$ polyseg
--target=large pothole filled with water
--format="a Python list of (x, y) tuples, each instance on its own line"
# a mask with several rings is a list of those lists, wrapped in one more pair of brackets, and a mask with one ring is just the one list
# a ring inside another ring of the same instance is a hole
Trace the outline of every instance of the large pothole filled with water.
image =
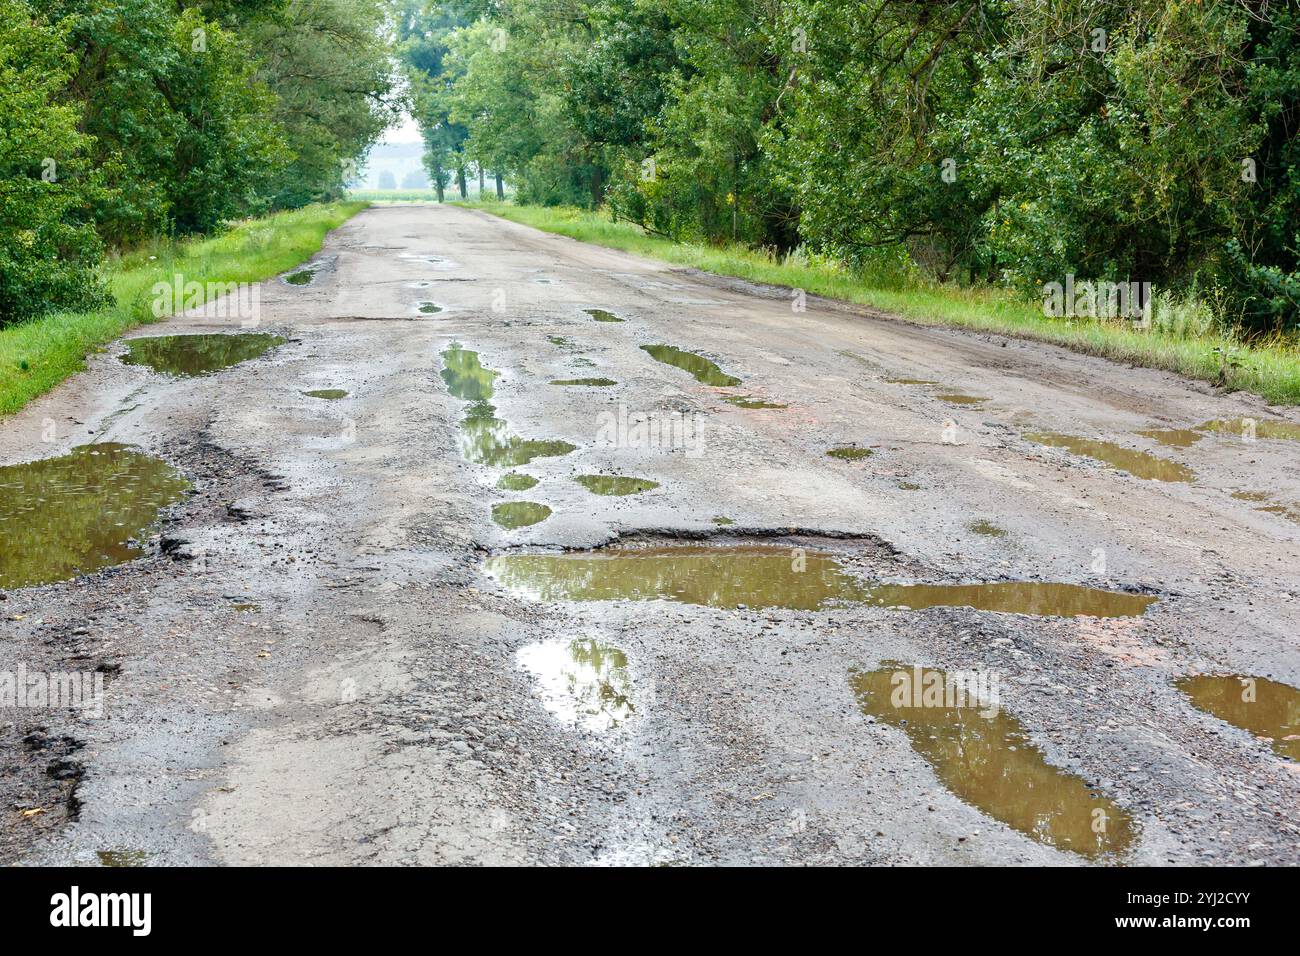
[(126, 340), (127, 354), (121, 359), (125, 364), (146, 366), (159, 373), (179, 377), (193, 377), (217, 371), (263, 355), (271, 348), (284, 344), (285, 338), (269, 333), (209, 333), (145, 337)]
[(77, 447), (64, 456), (0, 467), (0, 588), (20, 588), (65, 580), (137, 558), (144, 553), (138, 541), (158, 522), (161, 510), (181, 500), (190, 486), (181, 474), (166, 463), (122, 444), (107, 443)]
[(508, 589), (532, 600), (576, 602), (662, 600), (720, 609), (770, 608), (812, 611), (850, 605), (918, 610), (937, 607), (964, 607), (984, 611), (1067, 617), (1139, 617), (1157, 600), (1154, 596), (1106, 590), (1076, 584), (1032, 581), (944, 584), (871, 582), (848, 571), (836, 554), (799, 547), (743, 543), (713, 544), (677, 543), (614, 546), (592, 551), (500, 554), (485, 561), (484, 572)]

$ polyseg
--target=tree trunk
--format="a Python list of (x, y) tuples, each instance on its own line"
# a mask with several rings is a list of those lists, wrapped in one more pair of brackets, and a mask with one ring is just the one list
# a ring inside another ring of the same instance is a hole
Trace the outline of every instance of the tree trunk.
[(478, 167), (478, 195), (477, 197), (480, 201), (485, 190), (485, 170), (480, 164)]
[(500, 200), (504, 200), (504, 191), (502, 175), (498, 172), (494, 173), (497, 199)]
[(468, 196), (465, 167), (462, 165), (457, 166), (457, 184), (461, 199), (466, 200)]
[(441, 167), (438, 167), (433, 170), (434, 176), (434, 181), (437, 197), (437, 201), (440, 203), (444, 202), (444, 186)]
[(603, 172), (601, 167), (597, 165), (593, 165), (592, 169), (591, 184), (590, 188), (593, 208), (599, 208), (603, 199)]

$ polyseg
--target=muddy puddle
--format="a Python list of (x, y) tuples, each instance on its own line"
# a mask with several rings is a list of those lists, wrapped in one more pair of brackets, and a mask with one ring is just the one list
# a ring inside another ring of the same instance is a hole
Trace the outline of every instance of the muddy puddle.
[(146, 851), (130, 849), (96, 850), (97, 859), (102, 866), (115, 868), (124, 867), (142, 867), (148, 865), (149, 855)]
[(540, 482), (536, 477), (521, 472), (509, 472), (501, 477), (496, 484), (497, 488), (502, 490), (517, 491), (529, 490)]
[(1177, 682), (1177, 686), (1197, 708), (1250, 733), (1268, 744), (1279, 755), (1293, 761), (1300, 761), (1300, 690), (1265, 678), (1234, 675), (1200, 675), (1185, 678)]
[(552, 509), (543, 504), (523, 501), (496, 503), (492, 509), (492, 516), (495, 523), (504, 528), (512, 530), (530, 526), (545, 520), (552, 514)]
[(730, 387), (742, 384), (740, 379), (724, 373), (717, 364), (695, 353), (685, 351), (671, 345), (644, 345), (640, 347), (658, 361), (686, 371), (702, 384), (715, 387)]
[(827, 450), (826, 455), (837, 459), (853, 461), (865, 459), (873, 454), (872, 449), (856, 446), (838, 446)]
[(979, 520), (971, 522), (967, 526), (968, 529), (975, 533), (983, 536), (998, 537), (1006, 537), (1008, 532), (1004, 529), (986, 520)]
[(517, 654), (518, 663), (535, 679), (544, 706), (562, 722), (595, 731), (608, 731), (624, 723), (635, 714), (632, 695), (633, 684), (626, 655), (618, 647), (590, 638), (554, 640), (524, 646)]
[(605, 475), (580, 475), (573, 479), (593, 494), (608, 496), (625, 496), (645, 492), (659, 487), (660, 483), (652, 480), (627, 476)]
[(321, 389), (317, 390), (303, 391), (304, 396), (325, 400), (339, 400), (348, 397), (349, 391), (342, 389)]
[(1300, 441), (1300, 424), (1278, 419), (1256, 419), (1235, 418), (1211, 420), (1197, 426), (1197, 430), (1210, 432), (1222, 435), (1233, 435), (1245, 438), (1287, 440)]
[(548, 384), (558, 386), (610, 387), (619, 384), (614, 380), (602, 377), (588, 377), (584, 378), (580, 378), (556, 380), (551, 380)]
[(1114, 443), (1051, 432), (1032, 432), (1024, 436), (1031, 441), (1052, 447), (1063, 448), (1074, 454), (1100, 461), (1118, 470), (1142, 479), (1169, 482), (1191, 482), (1195, 477), (1193, 471), (1184, 465), (1143, 452), (1128, 449)]
[(1188, 429), (1159, 428), (1153, 429), (1139, 430), (1137, 434), (1167, 447), (1180, 448), (1189, 448), (1204, 437), (1202, 433)]
[(1033, 582), (943, 585), (867, 583), (844, 570), (837, 558), (829, 553), (766, 545), (683, 545), (642, 547), (612, 547), (597, 551), (562, 553), (517, 553), (494, 556), (485, 562), (484, 571), (508, 589), (537, 601), (665, 600), (720, 609), (759, 608), (818, 610), (847, 603), (917, 610), (935, 607), (967, 607), (980, 610), (1048, 616), (1128, 617), (1141, 615), (1156, 598), (1066, 584)]
[(886, 377), (885, 382), (892, 384), (899, 384), (913, 386), (938, 386), (942, 384), (936, 381), (913, 378), (891, 377)]
[(64, 456), (0, 468), (0, 588), (9, 589), (56, 582), (135, 559), (144, 553), (136, 542), (146, 537), (164, 508), (181, 500), (190, 485), (171, 465), (123, 445), (106, 443), (77, 447)]
[(584, 312), (598, 322), (613, 323), (625, 322), (625, 319), (608, 310), (600, 309), (585, 309)]
[(987, 402), (989, 398), (958, 393), (946, 393), (944, 394), (937, 394), (936, 398), (947, 403), (957, 405), (978, 405)]
[(1250, 490), (1234, 491), (1230, 496), (1235, 499), (1252, 503), (1255, 511), (1277, 515), (1295, 523), (1300, 523), (1300, 506), (1284, 504), (1275, 500), (1266, 492)]
[(417, 309), (420, 314), (436, 314), (444, 311), (443, 307), (431, 301), (422, 301), (417, 304)]
[(285, 338), (269, 333), (249, 333), (219, 334), (169, 335), (130, 339), (126, 341), (128, 352), (122, 359), (125, 364), (146, 366), (159, 373), (179, 377), (194, 377), (220, 370), (260, 356), (272, 348), (284, 344)]
[(451, 394), (471, 404), (461, 422), (459, 444), (462, 455), (466, 460), (481, 464), (505, 467), (518, 467), (540, 457), (554, 457), (566, 455), (575, 450), (576, 446), (562, 440), (527, 440), (513, 434), (506, 422), (495, 416), (495, 408), (488, 400), (494, 396), (494, 383), (499, 373), (482, 365), (477, 353), (454, 344), (442, 353), (444, 364), (441, 375)]
[(283, 281), (291, 285), (298, 286), (302, 286), (310, 284), (316, 276), (316, 270), (309, 268), (299, 270), (283, 276)]
[(1000, 709), (990, 675), (975, 674), (972, 682), (961, 686), (942, 671), (887, 664), (879, 670), (851, 673), (850, 680), (859, 708), (865, 714), (904, 731), (916, 751), (926, 759), (943, 785), (959, 798), (992, 817), (1042, 843), (1095, 859), (1123, 854), (1135, 838), (1135, 826), (1129, 814), (1084, 780), (1049, 764), (1020, 722)]
[(722, 397), (724, 401), (741, 408), (748, 409), (784, 409), (789, 407), (785, 404), (777, 403), (751, 396), (743, 395), (730, 395)]

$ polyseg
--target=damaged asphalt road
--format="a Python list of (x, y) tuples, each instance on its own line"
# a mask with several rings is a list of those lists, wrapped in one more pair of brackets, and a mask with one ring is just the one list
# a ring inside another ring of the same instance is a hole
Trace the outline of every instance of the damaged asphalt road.
[[(88, 442), (127, 445), (167, 463), (188, 483), (128, 560), (73, 580), (6, 589), (0, 602), (0, 659), (31, 672), (76, 671), (103, 675), (104, 716), (41, 707), (0, 710), (0, 855), (6, 862), (110, 864), (726, 864), (953, 863), (1295, 864), (1300, 775), (1284, 741), (1200, 710), (1178, 682), (1208, 673), (1300, 686), (1300, 522), (1300, 443), (1209, 422), (1298, 420), (1254, 398), (1025, 341), (912, 325), (812, 299), (801, 313), (788, 294), (673, 268), (452, 207), (393, 206), (367, 210), (330, 236), (307, 280), (264, 285), (257, 331), (282, 337), (266, 351), (199, 377), (166, 377), (115, 344), (78, 376), (0, 426), (0, 466), (63, 455)], [(994, 676), (1008, 737), (883, 715), (870, 694), (873, 671), (914, 666)], [(970, 592), (898, 590), (887, 585), (1044, 582), (1097, 588), (998, 592), (999, 609), (974, 610)], [(192, 314), (136, 330), (131, 337), (251, 331)]]

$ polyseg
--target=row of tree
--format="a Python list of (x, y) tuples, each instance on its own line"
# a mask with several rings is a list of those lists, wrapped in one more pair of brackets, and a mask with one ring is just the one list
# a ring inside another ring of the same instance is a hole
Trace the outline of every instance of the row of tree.
[(524, 202), (607, 205), (618, 215), (675, 239), (747, 242), (783, 254), (795, 249), (857, 265), (886, 263), (945, 280), (1004, 283), (1035, 291), (1066, 276), (1196, 290), (1242, 327), (1257, 331), (1297, 328), (1300, 310), (1300, 3), (1294, 0), (405, 0), (399, 4), (403, 56), (419, 103), (431, 170), (462, 169), (471, 161), (508, 174)]
[(154, 236), (205, 233), (233, 218), (339, 197), (370, 146), (400, 111), (402, 100), (393, 68), (387, 0), (0, 0), (0, 325), (53, 310), (93, 307), (106, 300), (97, 265), (106, 248), (126, 248)]

